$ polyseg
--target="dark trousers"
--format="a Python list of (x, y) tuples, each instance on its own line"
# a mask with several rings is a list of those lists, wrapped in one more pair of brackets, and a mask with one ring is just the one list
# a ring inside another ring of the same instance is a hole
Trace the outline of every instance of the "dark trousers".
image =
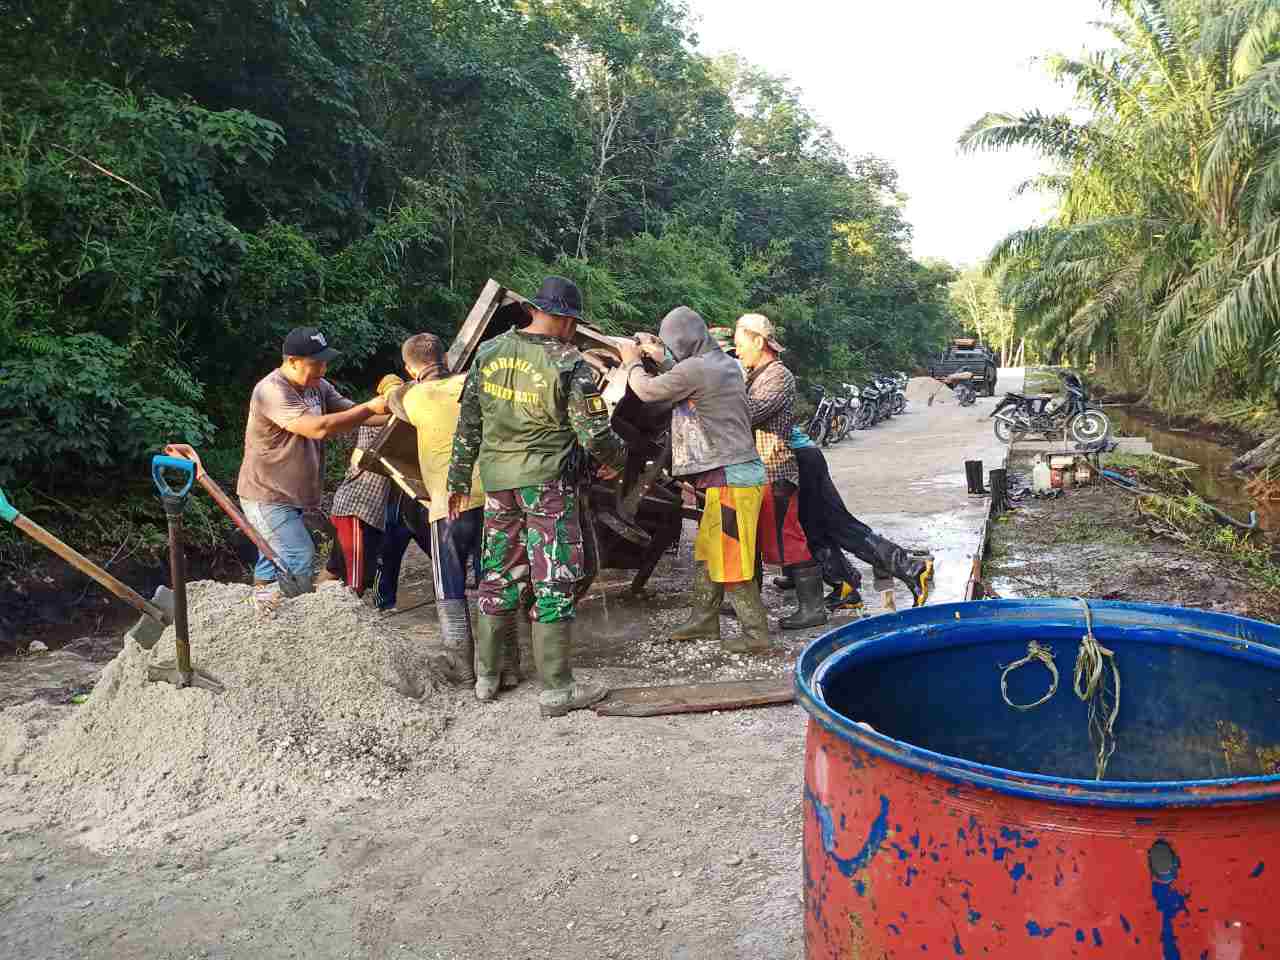
[(404, 555), (411, 541), (416, 542), (425, 553), (434, 560), (431, 540), (426, 522), (426, 515), (420, 503), (406, 496), (394, 494), (388, 499), (386, 529), (378, 556), (373, 582), (375, 590), (375, 606), (379, 609), (389, 609), (395, 606), (398, 593), (398, 586)]
[(872, 566), (877, 583), (896, 578), (910, 583), (922, 565), (901, 546), (880, 536), (849, 512), (831, 478), (826, 460), (820, 449), (809, 447), (794, 450), (800, 473), (800, 522), (813, 553), (823, 561), (824, 578), (835, 587), (841, 582), (851, 582), (856, 587), (860, 580), (849, 579), (850, 572), (858, 576), (842, 552), (847, 551)]
[(481, 545), (484, 521), (482, 507), (462, 512), (455, 521), (446, 516), (430, 523), (430, 532), (435, 592), (438, 600), (458, 600), (465, 599), (469, 567), (477, 583), (480, 575)]

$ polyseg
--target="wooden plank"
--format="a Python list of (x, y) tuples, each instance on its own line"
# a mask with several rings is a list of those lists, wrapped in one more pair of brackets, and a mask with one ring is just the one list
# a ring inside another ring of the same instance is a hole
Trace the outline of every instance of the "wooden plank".
[(600, 716), (643, 717), (740, 709), (789, 703), (794, 700), (793, 679), (789, 676), (780, 679), (718, 682), (682, 685), (623, 688), (613, 690), (606, 699), (592, 708)]
[[(478, 296), (447, 353), (446, 364), (451, 373), (462, 373), (469, 364), (484, 336), (492, 318), (503, 307), (513, 303), (529, 303), (525, 298), (505, 288), (495, 280), (489, 279)], [(619, 360), (618, 338), (604, 334), (586, 325), (580, 325), (574, 343), (581, 349), (605, 349)]]
[(502, 303), (503, 288), (494, 279), (489, 279), (485, 285), (454, 340), (448, 352), (446, 362), (450, 373), (462, 372), (482, 338), (489, 320)]
[(419, 471), (417, 463), (413, 462), (406, 471), (406, 463), (384, 456), (363, 448), (357, 448), (353, 455), (353, 463), (358, 470), (373, 473), (392, 480), (403, 490), (415, 499), (428, 503), (430, 498)]

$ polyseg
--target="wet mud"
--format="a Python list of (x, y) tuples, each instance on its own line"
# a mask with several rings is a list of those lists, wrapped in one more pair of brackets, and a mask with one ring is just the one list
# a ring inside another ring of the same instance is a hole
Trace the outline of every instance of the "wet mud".
[(1198, 464), (1198, 469), (1187, 471), (1184, 476), (1198, 495), (1207, 501), (1227, 510), (1238, 509), (1245, 513), (1255, 508), (1246, 489), (1246, 480), (1231, 471), (1230, 466), (1233, 460), (1253, 444), (1249, 443), (1242, 449), (1239, 444), (1223, 442), (1226, 438), (1207, 429), (1178, 425), (1141, 408), (1109, 408), (1106, 412), (1112, 421), (1114, 435), (1143, 437), (1151, 442), (1156, 452)]
[[(135, 610), (56, 556), (48, 555), (29, 568), (0, 575), (0, 660), (26, 650), (30, 643), (37, 640), (54, 650), (83, 637), (119, 636), (139, 618)], [(169, 583), (167, 559), (146, 558), (108, 564), (108, 571), (148, 598), (159, 585)], [(187, 557), (190, 580), (211, 579), (242, 580), (246, 567), (237, 554), (229, 551), (206, 555), (191, 550)]]
[[(992, 526), (990, 553), (983, 565), (984, 580), (999, 596), (1011, 598), (1083, 596), (1098, 599), (1158, 603), (1229, 613), (1271, 621), (1280, 620), (1280, 598), (1256, 584), (1219, 558), (1196, 547), (1166, 540), (1150, 533), (1136, 509), (1136, 497), (1112, 485), (1103, 484), (1070, 489), (1058, 500), (1038, 500), (1027, 496)], [(1029, 464), (1015, 463), (1010, 468), (1029, 478)]]

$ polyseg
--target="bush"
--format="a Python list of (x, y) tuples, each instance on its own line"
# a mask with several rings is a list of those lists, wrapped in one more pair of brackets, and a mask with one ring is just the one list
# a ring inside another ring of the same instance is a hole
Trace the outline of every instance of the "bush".
[(31, 354), (6, 363), (0, 370), (0, 418), (5, 424), (4, 442), (0, 446), (0, 484), (35, 480), (53, 485), (76, 475), (84, 467), (104, 469), (113, 466), (140, 465), (143, 458), (171, 439), (201, 445), (215, 433), (213, 423), (197, 410), (145, 392), (135, 379), (132, 353), (96, 333), (61, 337), (28, 338), (23, 342)]

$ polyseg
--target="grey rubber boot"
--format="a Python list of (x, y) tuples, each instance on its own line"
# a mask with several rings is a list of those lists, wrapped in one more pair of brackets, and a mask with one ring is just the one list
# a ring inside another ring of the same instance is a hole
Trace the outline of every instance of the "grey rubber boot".
[(722, 639), (721, 645), (726, 651), (740, 653), (756, 653), (768, 650), (770, 645), (768, 613), (761, 599), (759, 586), (754, 580), (738, 585), (735, 589), (726, 590), (726, 594), (735, 610), (741, 629), (742, 636), (736, 640)]
[(518, 687), (523, 678), (521, 671), (521, 661), (519, 640), (517, 632), (513, 631), (507, 640), (503, 652), (502, 665), (500, 671), (500, 688), (506, 690)]
[[(762, 596), (763, 591), (764, 571), (764, 566), (759, 550), (757, 550), (755, 566), (756, 572), (755, 577), (755, 581), (757, 588), (757, 593)], [(727, 599), (722, 602), (719, 613), (723, 616), (736, 617), (736, 612), (731, 603)], [(775, 587), (777, 584), (777, 579), (775, 579)]]
[(572, 647), (572, 620), (548, 624), (534, 622), (532, 629), (534, 657), (544, 688), (539, 697), (539, 713), (543, 718), (564, 716), (575, 710), (587, 708), (603, 699), (609, 692), (604, 685), (575, 680), (570, 664)]
[(828, 614), (823, 595), (824, 585), (821, 574), (821, 568), (814, 564), (793, 567), (792, 575), (796, 583), (796, 594), (798, 606), (795, 612), (779, 621), (780, 628), (784, 630), (804, 629), (823, 625), (828, 622)]
[(716, 584), (711, 580), (707, 564), (699, 561), (695, 566), (692, 593), (692, 608), (689, 620), (673, 630), (664, 640), (681, 642), (708, 639), (718, 641), (721, 635), (720, 626), (721, 605), (725, 592), (722, 584)]
[(460, 685), (470, 684), (476, 682), (475, 658), (476, 654), (466, 599), (438, 600), (437, 611), (444, 650), (443, 654), (432, 659), (431, 665), (448, 682)]
[(480, 614), (476, 626), (475, 640), (476, 662), (476, 673), (475, 696), (482, 701), (492, 700), (499, 690), (502, 655), (509, 638), (515, 638), (517, 634), (517, 611), (495, 615)]

